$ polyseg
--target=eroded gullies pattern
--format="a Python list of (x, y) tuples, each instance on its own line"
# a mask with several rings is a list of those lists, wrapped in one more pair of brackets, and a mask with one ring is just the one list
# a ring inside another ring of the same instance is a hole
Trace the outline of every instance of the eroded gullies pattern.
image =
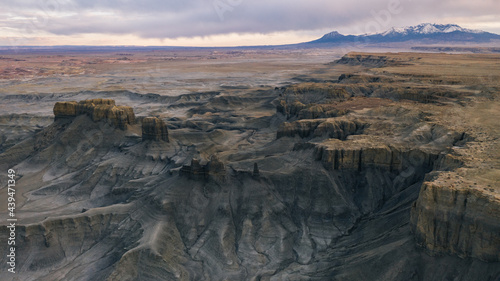
[[(23, 266), (18, 275), (26, 280), (83, 279), (106, 280), (441, 280), (494, 280), (499, 275), (498, 238), (498, 179), (495, 175), (495, 153), (498, 143), (498, 134), (475, 108), (496, 107), (498, 82), (486, 79), (481, 87), (477, 84), (489, 59), (480, 56), (464, 59), (479, 71), (475, 78), (450, 70), (457, 61), (456, 57), (425, 54), (367, 55), (347, 55), (338, 64), (328, 64), (319, 77), (332, 76), (325, 82), (312, 75), (301, 80), (311, 80), (285, 87), (271, 87), (248, 91), (197, 93), (170, 97), (123, 92), (76, 93), (52, 97), (41, 95), (47, 101), (64, 97), (65, 103), (52, 102), (57, 119), (22, 137), (22, 142), (4, 142), (0, 164), (13, 163), (18, 175), (19, 201), (19, 264)], [(122, 116), (137, 116), (123, 127), (115, 126), (113, 110), (102, 111), (105, 118), (93, 118), (93, 114), (76, 114), (76, 104), (89, 104), (85, 96), (95, 95), (120, 98), (106, 103), (110, 108), (127, 100), (138, 104)], [(439, 73), (427, 73), (429, 63), (444, 69)], [(351, 71), (337, 76), (336, 66), (346, 70), (346, 65), (353, 64)], [(490, 173), (481, 172), (483, 165), (490, 165)], [(8, 233), (3, 225), (2, 238)]]

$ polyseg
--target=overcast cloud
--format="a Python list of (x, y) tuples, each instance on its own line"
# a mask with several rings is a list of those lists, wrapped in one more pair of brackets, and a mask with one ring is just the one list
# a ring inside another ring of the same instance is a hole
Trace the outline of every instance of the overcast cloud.
[(402, 26), (413, 25), (424, 22), (455, 23), (470, 28), (477, 28), (500, 34), (500, 5), (498, 0), (447, 0), (441, 1), (421, 0), (374, 0), (342, 1), (310, 0), (306, 1), (292, 0), (153, 0), (139, 1), (117, 0), (19, 0), (17, 1), (0, 1), (0, 37), (15, 36), (75, 36), (87, 34), (120, 35), (134, 35), (140, 38), (172, 39), (182, 37), (208, 36), (232, 33), (267, 33), (293, 31), (338, 30), (343, 33), (371, 33), (385, 30), (393, 26)]

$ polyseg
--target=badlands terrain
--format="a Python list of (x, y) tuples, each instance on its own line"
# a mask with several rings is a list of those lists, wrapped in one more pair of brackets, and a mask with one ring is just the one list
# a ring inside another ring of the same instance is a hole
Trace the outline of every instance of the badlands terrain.
[[(388, 53), (343, 53), (341, 49), (305, 50), (197, 49), (122, 53), (27, 53), (0, 53), (0, 199), (1, 280), (458, 280), (500, 280), (500, 54)], [(16, 172), (16, 274), (8, 273), (7, 182), (8, 168)]]

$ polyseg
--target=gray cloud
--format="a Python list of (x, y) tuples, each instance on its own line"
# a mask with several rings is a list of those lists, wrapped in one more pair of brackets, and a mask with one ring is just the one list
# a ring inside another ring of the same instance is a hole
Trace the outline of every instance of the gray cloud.
[[(452, 0), (437, 1), (425, 0), (420, 1), (402, 0), (375, 0), (341, 1), (311, 0), (307, 1), (291, 0), (160, 0), (133, 1), (117, 0), (22, 0), (0, 3), (4, 7), (0, 12), (0, 28), (7, 28), (21, 32), (46, 32), (56, 35), (73, 35), (89, 33), (114, 34), (133, 34), (145, 38), (170, 38), (204, 36), (231, 33), (266, 33), (296, 30), (340, 29), (357, 31), (361, 33), (373, 31), (374, 24), (383, 31), (393, 26), (401, 26), (417, 24), (421, 22), (441, 22), (443, 18), (459, 18), (467, 20), (466, 24), (475, 23), (481, 18), (497, 16), (500, 12), (499, 0), (480, 0), (476, 1)], [(400, 12), (396, 13), (389, 8), (390, 3), (396, 6)]]

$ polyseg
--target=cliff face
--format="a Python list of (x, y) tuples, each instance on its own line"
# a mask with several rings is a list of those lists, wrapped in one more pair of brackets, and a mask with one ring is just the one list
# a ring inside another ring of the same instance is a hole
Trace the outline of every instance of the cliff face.
[(439, 155), (416, 149), (412, 150), (389, 146), (385, 144), (372, 143), (368, 145), (353, 141), (348, 141), (344, 142), (337, 140), (331, 140), (326, 143), (316, 146), (315, 149), (316, 160), (321, 161), (324, 167), (330, 170), (362, 170), (367, 167), (373, 167), (384, 170), (397, 171), (401, 171), (411, 166), (431, 169), (437, 159)]
[(76, 110), (78, 103), (74, 101), (70, 101), (72, 102), (57, 102), (54, 107), (53, 110), (55, 117), (55, 119), (72, 117), (76, 117), (77, 115)]
[(300, 120), (289, 123), (290, 122), (285, 122), (280, 125), (277, 132), (277, 138), (300, 136), (301, 138), (312, 137), (326, 137), (340, 139), (345, 139), (347, 136), (358, 133), (364, 128), (364, 124), (358, 122), (346, 120), (326, 119), (314, 119), (316, 120), (307, 119), (305, 120)]
[(78, 102), (73, 101), (67, 102), (57, 102), (54, 107), (53, 111), (56, 119), (67, 118), (72, 118), (81, 115), (87, 115), (95, 122), (103, 120), (115, 127), (124, 130), (128, 124), (135, 124), (135, 115), (132, 108), (127, 106), (116, 106), (114, 100), (110, 99), (92, 99)]
[(158, 118), (154, 117), (147, 117), (142, 120), (142, 139), (145, 140), (151, 140), (158, 141), (160, 140), (168, 142), (169, 140), (168, 135), (168, 131), (166, 123), (162, 120)]
[(180, 174), (188, 177), (192, 179), (208, 179), (209, 176), (213, 176), (216, 178), (221, 179), (225, 176), (226, 172), (224, 163), (215, 155), (211, 155), (210, 160), (206, 165), (202, 165), (198, 159), (191, 159), (191, 165), (184, 165), (180, 170)]
[(402, 65), (403, 62), (395, 58), (391, 58), (385, 55), (368, 54), (364, 54), (352, 52), (345, 55), (340, 59), (334, 62), (338, 64), (358, 65), (362, 65), (368, 67), (374, 67), (395, 66)]
[[(456, 79), (456, 73), (435, 76), (440, 70), (427, 59), (420, 69), (415, 59), (409, 72), (395, 67), (345, 76), (336, 87), (326, 81), (323, 88), (314, 89), (319, 83), (290, 87), (283, 92), (258, 86), (257, 91), (226, 87), (222, 95), (201, 93), (175, 97), (171, 95), (127, 93), (91, 95), (98, 97), (117, 97), (137, 106), (141, 116), (154, 113), (162, 118), (143, 118), (123, 132), (103, 122), (115, 120), (133, 121), (131, 111), (116, 105), (113, 100), (95, 100), (49, 104), (59, 121), (36, 127), (33, 133), (12, 141), (14, 145), (0, 152), (0, 170), (14, 169), (16, 173), (16, 254), (19, 280), (138, 280), (142, 281), (173, 280), (366, 280), (485, 281), (500, 280), (499, 242), (500, 146), (500, 97), (492, 94), (479, 103), (484, 84), (446, 84), (446, 89), (465, 89), (476, 94), (465, 100), (442, 99), (443, 103), (400, 102), (368, 97), (373, 94), (394, 97), (398, 88), (425, 97), (420, 85), (427, 86), (437, 96), (436, 85), (425, 81)], [(460, 70), (466, 63), (468, 74), (495, 67), (484, 62), (474, 69), (472, 60), (456, 61), (456, 55), (445, 69)], [(63, 96), (54, 94), (12, 104), (15, 110), (45, 99), (77, 99), (75, 95)], [(321, 76), (299, 78), (327, 81), (348, 70), (345, 65), (330, 72), (326, 66)], [(0, 257), (0, 280), (12, 280), (12, 275), (6, 270), (8, 258), (5, 254)], [(351, 112), (341, 117), (323, 118), (329, 111), (347, 109)], [(6, 241), (10, 234), (5, 220), (0, 226), (0, 241)], [(10, 131), (1, 126), (0, 139), (7, 137)], [(29, 122), (12, 124), (22, 131)], [(0, 182), (6, 183), (6, 173), (0, 173)], [(500, 85), (496, 80), (491, 89), (496, 90)], [(343, 97), (342, 86), (350, 94)], [(0, 199), (8, 192), (2, 188)]]
[(311, 104), (307, 105), (304, 104), (299, 101), (295, 101), (291, 103), (287, 103), (285, 100), (281, 100), (279, 104), (275, 107), (277, 112), (286, 115), (288, 119), (292, 118), (303, 119), (309, 119), (328, 118), (341, 116), (347, 114), (348, 110), (343, 109), (343, 110), (336, 109), (329, 105), (315, 105)]
[(479, 187), (462, 179), (457, 180), (458, 176), (453, 173), (447, 173), (439, 176), (437, 180), (424, 182), (418, 200), (413, 204), (411, 212), (411, 225), (417, 244), (425, 248), (431, 255), (448, 254), (457, 255), (464, 258), (471, 257), (490, 262), (500, 262), (500, 224), (500, 199), (485, 191), (481, 191)]

